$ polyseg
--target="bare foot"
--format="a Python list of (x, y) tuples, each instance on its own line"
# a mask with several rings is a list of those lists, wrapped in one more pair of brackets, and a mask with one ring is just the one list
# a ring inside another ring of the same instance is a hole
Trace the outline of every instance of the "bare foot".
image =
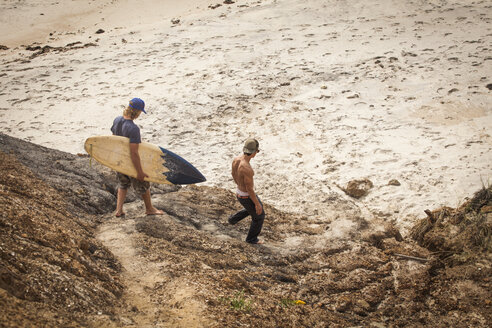
[(125, 213), (123, 212), (115, 212), (115, 217), (124, 217), (125, 215)]
[(259, 241), (255, 244), (264, 244), (264, 241), (262, 240), (257, 240)]
[(146, 215), (161, 215), (166, 214), (163, 211), (155, 208), (151, 208), (153, 209), (146, 211)]

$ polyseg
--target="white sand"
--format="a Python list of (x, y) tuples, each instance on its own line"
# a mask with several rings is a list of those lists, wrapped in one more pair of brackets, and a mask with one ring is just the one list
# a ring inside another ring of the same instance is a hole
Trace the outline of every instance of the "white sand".
[[(206, 7), (223, 1), (182, 1), (178, 7), (171, 6), (172, 1), (115, 0), (86, 3), (82, 1), (62, 2), (55, 5), (32, 1), (4, 1), (0, 6), (1, 30), (12, 24), (0, 41), (12, 49), (0, 52), (0, 128), (7, 134), (73, 153), (83, 152), (83, 140), (92, 135), (108, 134), (113, 119), (132, 97), (142, 97), (146, 102), (150, 113), (138, 120), (144, 139), (172, 150), (193, 163), (208, 179), (208, 184), (234, 189), (229, 169), (232, 158), (240, 153), (244, 139), (255, 135), (260, 141), (261, 153), (252, 161), (256, 171), (256, 188), (263, 200), (290, 211), (305, 213), (310, 220), (333, 221), (356, 207), (360, 216), (396, 221), (404, 231), (424, 210), (444, 205), (455, 206), (492, 179), (492, 120), (491, 93), (486, 86), (492, 82), (492, 7), (489, 1), (408, 1), (388, 0), (348, 1), (293, 0), (241, 1), (212, 10)], [(34, 42), (42, 45), (61, 46), (71, 42), (96, 43), (97, 47), (47, 53), (28, 60), (31, 53), (18, 45)], [(359, 178), (368, 178), (375, 184), (368, 196), (357, 201), (345, 195), (337, 186)], [(397, 179), (402, 186), (387, 186), (390, 179)], [(170, 22), (173, 18), (181, 19), (177, 25)], [(101, 27), (106, 33), (94, 34)]]
[(61, 44), (67, 40), (67, 35), (75, 35), (79, 41), (82, 34), (92, 34), (98, 29), (120, 29), (130, 27), (136, 27), (140, 28), (160, 22), (169, 22), (171, 18), (177, 18), (181, 16), (202, 11), (217, 1), (210, 0), (181, 0), (177, 1), (163, 0), (94, 0), (90, 1), (84, 0), (70, 0), (53, 2), (45, 1), (7, 0), (0, 3), (0, 29), (2, 33), (2, 44), (11, 47), (30, 44), (34, 42), (45, 42), (49, 40), (51, 45), (61, 40)]

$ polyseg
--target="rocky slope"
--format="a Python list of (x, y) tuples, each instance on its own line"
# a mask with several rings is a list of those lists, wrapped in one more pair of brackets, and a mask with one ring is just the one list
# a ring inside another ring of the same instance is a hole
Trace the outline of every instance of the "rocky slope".
[(345, 202), (338, 215), (328, 222), (283, 212), (266, 204), (267, 217), (262, 235), (267, 242), (264, 246), (252, 246), (243, 242), (249, 223), (248, 219), (234, 226), (227, 225), (227, 216), (238, 208), (233, 193), (223, 189), (197, 186), (182, 188), (153, 187), (153, 203), (167, 213), (162, 216), (144, 216), (141, 202), (130, 196), (125, 218), (113, 218), (115, 181), (111, 172), (81, 156), (76, 156), (34, 145), (1, 134), (0, 139), (0, 259), (0, 321), (4, 326), (185, 327), (224, 327), (235, 326), (268, 327), (418, 327), (422, 326), (487, 327), (492, 318), (490, 278), (491, 274), (492, 188), (483, 189), (458, 209), (443, 208), (433, 211), (414, 226), (411, 236), (402, 236), (389, 222), (369, 222), (353, 203)]
[(118, 280), (120, 265), (111, 253), (99, 242), (94, 238), (94, 225), (84, 217), (85, 213), (81, 211), (73, 212), (68, 210), (74, 206), (68, 204), (63, 194), (51, 187), (18, 161), (14, 156), (0, 152), (0, 165), (2, 174), (0, 176), (0, 259), (0, 321), (3, 326), (15, 327), (44, 326), (76, 326), (85, 324), (89, 316), (101, 312), (114, 313), (113, 307), (120, 297), (124, 287)]

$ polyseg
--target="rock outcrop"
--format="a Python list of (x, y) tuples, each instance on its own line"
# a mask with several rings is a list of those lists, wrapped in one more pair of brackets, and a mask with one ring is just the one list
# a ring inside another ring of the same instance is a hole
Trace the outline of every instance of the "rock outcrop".
[(63, 194), (48, 185), (11, 155), (0, 151), (0, 209), (0, 309), (0, 321), (4, 327), (57, 326), (72, 327), (87, 324), (91, 316), (95, 316), (99, 313), (114, 314), (114, 307), (123, 291), (123, 287), (118, 280), (120, 265), (114, 257), (94, 236), (94, 227), (84, 217), (85, 213), (79, 210), (75, 214), (68, 210)]
[[(125, 218), (113, 218), (115, 183), (113, 173), (95, 164), (91, 167), (88, 158), (48, 149), (2, 135), (0, 139), (1, 171), (0, 184), (0, 322), (7, 327), (32, 326), (111, 326), (115, 327), (156, 325), (179, 327), (224, 327), (241, 325), (255, 327), (326, 327), (374, 326), (379, 327), (426, 326), (487, 327), (492, 320), (491, 299), (490, 222), (491, 188), (485, 189), (461, 208), (436, 210), (416, 225), (413, 235), (416, 241), (404, 237), (389, 223), (380, 224), (362, 216), (352, 217), (337, 213), (337, 217), (321, 220), (283, 212), (265, 204), (267, 216), (261, 236), (266, 240), (266, 245), (249, 245), (243, 241), (249, 227), (249, 218), (232, 227), (227, 222), (227, 216), (240, 208), (232, 192), (220, 188), (192, 186), (181, 188), (154, 187), (153, 204), (167, 213), (161, 216), (144, 216), (141, 200), (128, 199)], [(459, 242), (460, 235), (467, 238), (464, 243)]]

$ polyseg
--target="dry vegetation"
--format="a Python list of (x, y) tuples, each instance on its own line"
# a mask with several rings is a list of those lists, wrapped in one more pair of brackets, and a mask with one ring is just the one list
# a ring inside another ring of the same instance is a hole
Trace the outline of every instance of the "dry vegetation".
[[(487, 327), (492, 320), (490, 279), (492, 275), (491, 262), (492, 188), (484, 188), (457, 209), (443, 208), (431, 212), (413, 227), (411, 235), (415, 240), (403, 238), (393, 225), (380, 230), (363, 218), (351, 218), (356, 225), (346, 237), (330, 239), (326, 234), (335, 221), (315, 224), (307, 218), (282, 212), (266, 205), (268, 216), (262, 235), (268, 242), (265, 246), (253, 246), (242, 242), (249, 225), (247, 220), (235, 226), (228, 225), (226, 219), (238, 206), (231, 192), (218, 188), (194, 187), (164, 191), (153, 199), (155, 204), (167, 212), (164, 216), (141, 216), (140, 202), (127, 204), (127, 218), (113, 219), (110, 214), (87, 214), (82, 208), (75, 212), (77, 192), (69, 195), (53, 188), (59, 181), (52, 180), (48, 183), (32, 172), (41, 166), (17, 154), (0, 153), (1, 172), (0, 181), (0, 320), (3, 326), (88, 326), (137, 327), (145, 322), (151, 325), (225, 327), (232, 326), (269, 327), (341, 327), (364, 326), (387, 327), (445, 326), (456, 327)], [(90, 202), (102, 194), (105, 174), (100, 173), (94, 188), (99, 192), (81, 193)], [(84, 179), (82, 169), (80, 178), (64, 181), (77, 189)], [(23, 158), (24, 164), (30, 163), (31, 170), (20, 163), (15, 156)], [(101, 231), (120, 233), (102, 235)], [(40, 149), (45, 157), (48, 150)]]

